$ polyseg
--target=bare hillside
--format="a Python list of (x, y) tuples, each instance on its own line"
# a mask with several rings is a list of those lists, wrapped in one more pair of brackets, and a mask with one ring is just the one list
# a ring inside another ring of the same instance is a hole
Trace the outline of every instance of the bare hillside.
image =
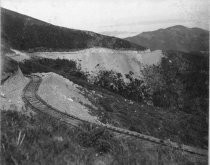
[(163, 56), (162, 51), (158, 51), (160, 50), (150, 52), (149, 50), (147, 51), (135, 51), (115, 50), (103, 48), (89, 48), (91, 49), (79, 50), (81, 51), (65, 52), (45, 52), (29, 53), (28, 55), (32, 57), (36, 57), (35, 56), (47, 58), (56, 59), (58, 58), (63, 59), (75, 60), (79, 65), (80, 63), (82, 71), (87, 71), (94, 74), (101, 70), (112, 70), (122, 74), (122, 75), (127, 74), (131, 71), (133, 72), (136, 77), (140, 77), (140, 71), (143, 65), (149, 65), (158, 64)]

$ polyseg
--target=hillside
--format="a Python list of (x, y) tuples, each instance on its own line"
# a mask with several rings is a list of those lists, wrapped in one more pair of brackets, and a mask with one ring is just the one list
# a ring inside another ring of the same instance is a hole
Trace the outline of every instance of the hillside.
[[(31, 59), (19, 63), (20, 67), (25, 75), (34, 73), (42, 76), (43, 80), (39, 88), (38, 95), (42, 98), (49, 104), (63, 112), (78, 116), (81, 118), (95, 121), (95, 118), (102, 123), (160, 138), (166, 140), (197, 147), (207, 149), (208, 145), (207, 117), (201, 106), (198, 113), (199, 100), (204, 100), (198, 95), (202, 94), (206, 84), (206, 64), (207, 60), (201, 56), (192, 55), (193, 59), (193, 64), (189, 55), (170, 54), (161, 61), (161, 66), (149, 66), (155, 69), (154, 75), (150, 71), (145, 82), (150, 86), (149, 91), (141, 89), (145, 86), (143, 82), (134, 80), (130, 84), (126, 85), (121, 81), (117, 81), (117, 85), (122, 87), (119, 92), (104, 89), (109, 87), (109, 83), (113, 84), (111, 77), (102, 77), (99, 79), (105, 86), (90, 83), (81, 78), (82, 72), (76, 68), (76, 63), (72, 61), (61, 59)], [(36, 159), (36, 161), (49, 162), (56, 164), (58, 160), (66, 159), (66, 155), (74, 155), (75, 161), (80, 163), (89, 161), (93, 164), (99, 164), (100, 161), (104, 163), (108, 160), (112, 163), (121, 164), (130, 164), (134, 161), (138, 164), (207, 164), (207, 157), (199, 156), (185, 153), (181, 151), (158, 145), (152, 143), (121, 135), (116, 135), (102, 128), (91, 125), (81, 125), (80, 129), (64, 125), (60, 121), (45, 115), (38, 113), (29, 117), (22, 114), (25, 112), (31, 113), (30, 107), (26, 106), (26, 110), (19, 113), (15, 111), (1, 111), (4, 114), (2, 123), (3, 133), (2, 142), (6, 149), (3, 153), (6, 162), (12, 161), (16, 161), (20, 164), (29, 164)], [(5, 90), (2, 96), (10, 100), (3, 102), (7, 105), (12, 104), (9, 109), (14, 110), (20, 106), (16, 107), (23, 100), (17, 100), (20, 96), (22, 90), (28, 80), (19, 72), (20, 79), (9, 79), (3, 84), (7, 85), (8, 92)], [(192, 101), (184, 100), (184, 109), (194, 112), (184, 112), (182, 109), (166, 107), (162, 107), (159, 103), (169, 100), (171, 104), (176, 105), (174, 95), (182, 100), (182, 98)], [(149, 105), (134, 99), (151, 92), (154, 101), (154, 105)], [(179, 76), (185, 77), (186, 85), (187, 90), (183, 90), (180, 96), (180, 88)], [(14, 95), (11, 94), (17, 85), (18, 89)], [(189, 98), (181, 95), (187, 93)], [(193, 79), (200, 75), (197, 79), (196, 83)], [(192, 82), (194, 82), (199, 86), (193, 86)], [(194, 92), (193, 100), (190, 92)], [(193, 73), (195, 69), (199, 73)], [(87, 155), (81, 158), (81, 154)], [(50, 72), (54, 72), (61, 75), (58, 75)]]
[[(157, 137), (165, 138), (169, 138), (177, 142), (182, 142), (186, 144), (190, 144), (204, 148), (207, 146), (208, 129), (208, 61), (207, 63), (208, 55), (184, 54), (178, 54), (172, 52), (160, 62), (162, 63), (158, 66), (149, 66), (144, 69), (144, 80), (136, 80), (129, 76), (127, 77), (132, 80), (128, 84), (123, 82), (120, 74), (114, 74), (107, 72), (102, 72), (93, 84), (89, 83), (85, 77), (84, 73), (77, 69), (76, 68), (76, 63), (65, 59), (45, 59), (27, 60), (23, 63), (20, 63), (20, 67), (24, 74), (53, 72), (58, 74), (83, 87), (83, 89), (91, 90), (91, 93), (85, 93), (85, 95), (96, 107), (100, 106), (104, 107), (96, 110), (86, 103), (83, 105), (87, 105), (92, 110), (93, 114), (99, 117), (101, 122), (119, 125), (125, 128)], [(51, 92), (64, 94), (68, 93), (65, 98), (69, 98), (69, 95), (73, 92), (67, 92), (70, 88), (62, 90), (61, 87), (61, 83), (54, 88), (51, 89), (52, 79), (46, 88), (47, 92), (43, 89), (42, 90), (47, 98)], [(49, 101), (57, 106), (65, 100), (63, 96), (57, 105), (56, 101), (54, 96), (53, 99), (48, 99)], [(67, 103), (64, 103), (59, 106), (63, 106)], [(74, 99), (71, 95), (70, 98)]]
[(39, 50), (46, 51), (44, 50), (53, 51), (59, 51), (77, 49), (81, 49), (95, 47), (102, 47), (116, 49), (144, 50), (145, 48), (141, 46), (134, 44), (122, 39), (107, 36), (98, 34), (93, 32), (70, 29), (53, 25), (21, 14), (2, 8), (1, 9), (1, 19), (2, 39), (13, 48), (15, 49), (29, 51), (35, 51)]
[(185, 52), (198, 51), (208, 51), (209, 41), (209, 32), (205, 30), (198, 28), (189, 28), (179, 25), (171, 27), (165, 29), (161, 29), (154, 31), (148, 32), (144, 32), (138, 35), (131, 37), (126, 38), (126, 40), (149, 48), (152, 50), (156, 50), (158, 49), (165, 50), (176, 50)]

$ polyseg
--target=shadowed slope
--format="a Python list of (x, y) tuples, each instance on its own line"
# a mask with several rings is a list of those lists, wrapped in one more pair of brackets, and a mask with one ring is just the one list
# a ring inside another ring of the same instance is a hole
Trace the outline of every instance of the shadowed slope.
[(113, 37), (104, 36), (93, 32), (77, 30), (56, 26), (21, 14), (2, 8), (1, 7), (1, 12), (2, 26), (1, 24), (2, 32), (2, 38), (15, 49), (22, 50), (32, 50), (30, 51), (38, 50), (59, 51), (75, 49), (81, 49), (93, 47), (103, 47), (115, 49), (125, 49), (144, 50), (145, 48), (141, 46), (131, 43), (125, 40)]

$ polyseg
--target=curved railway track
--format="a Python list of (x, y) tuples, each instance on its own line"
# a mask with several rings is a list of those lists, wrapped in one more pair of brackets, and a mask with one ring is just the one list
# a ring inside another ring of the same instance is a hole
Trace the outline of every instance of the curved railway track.
[[(41, 85), (42, 78), (36, 75), (32, 75), (31, 77), (30, 75), (30, 81), (26, 86), (23, 91), (23, 93), (22, 97), (24, 102), (34, 111), (39, 113), (43, 113), (60, 120), (61, 121), (65, 122), (66, 124), (70, 124), (76, 126), (80, 123), (91, 123), (88, 121), (84, 120), (72, 115), (62, 112), (45, 102), (37, 93), (40, 83)], [(125, 135), (130, 136), (155, 143), (162, 145), (171, 147), (180, 150), (193, 154), (199, 155), (202, 156), (208, 156), (208, 151), (206, 150), (193, 147), (185, 145), (177, 144), (177, 143), (166, 140), (162, 140), (151, 136), (149, 136), (132, 131), (131, 131), (117, 127), (112, 126), (101, 123), (101, 124), (92, 123), (90, 124), (101, 126), (111, 131), (121, 134)]]

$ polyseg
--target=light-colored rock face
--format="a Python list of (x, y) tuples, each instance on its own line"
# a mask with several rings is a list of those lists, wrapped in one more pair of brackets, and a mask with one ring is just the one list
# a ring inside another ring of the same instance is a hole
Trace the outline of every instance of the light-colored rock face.
[(89, 107), (95, 108), (88, 99), (84, 97), (84, 96), (78, 88), (78, 85), (77, 85), (61, 76), (54, 73), (45, 73), (41, 74), (37, 74), (40, 76), (41, 75), (43, 79), (38, 91), (38, 95), (50, 105), (59, 110), (72, 115), (80, 118), (86, 120), (93, 122), (98, 122), (96, 117), (90, 115), (89, 110), (86, 105)]
[(29, 79), (25, 77), (24, 76), (20, 70), (19, 68), (18, 70), (14, 75), (10, 76), (10, 78), (6, 80), (2, 86), (0, 88), (0, 108), (6, 110), (10, 109), (11, 110), (21, 110), (24, 105), (24, 103), (22, 99), (22, 93), (24, 88), (29, 81)]
[(91, 49), (79, 50), (81, 51), (67, 52), (43, 52), (31, 53), (30, 56), (35, 56), (54, 59), (60, 58), (61, 59), (66, 59), (78, 61), (76, 62), (81, 65), (81, 69), (84, 71), (88, 71), (88, 72), (93, 74), (98, 73), (99, 70), (112, 70), (116, 72), (120, 73), (123, 75), (127, 74), (131, 71), (133, 72), (135, 77), (140, 77), (140, 71), (143, 65), (149, 65), (158, 64), (163, 56), (162, 51), (159, 50), (155, 51), (133, 51), (119, 50), (115, 50), (103, 48), (89, 48)]

